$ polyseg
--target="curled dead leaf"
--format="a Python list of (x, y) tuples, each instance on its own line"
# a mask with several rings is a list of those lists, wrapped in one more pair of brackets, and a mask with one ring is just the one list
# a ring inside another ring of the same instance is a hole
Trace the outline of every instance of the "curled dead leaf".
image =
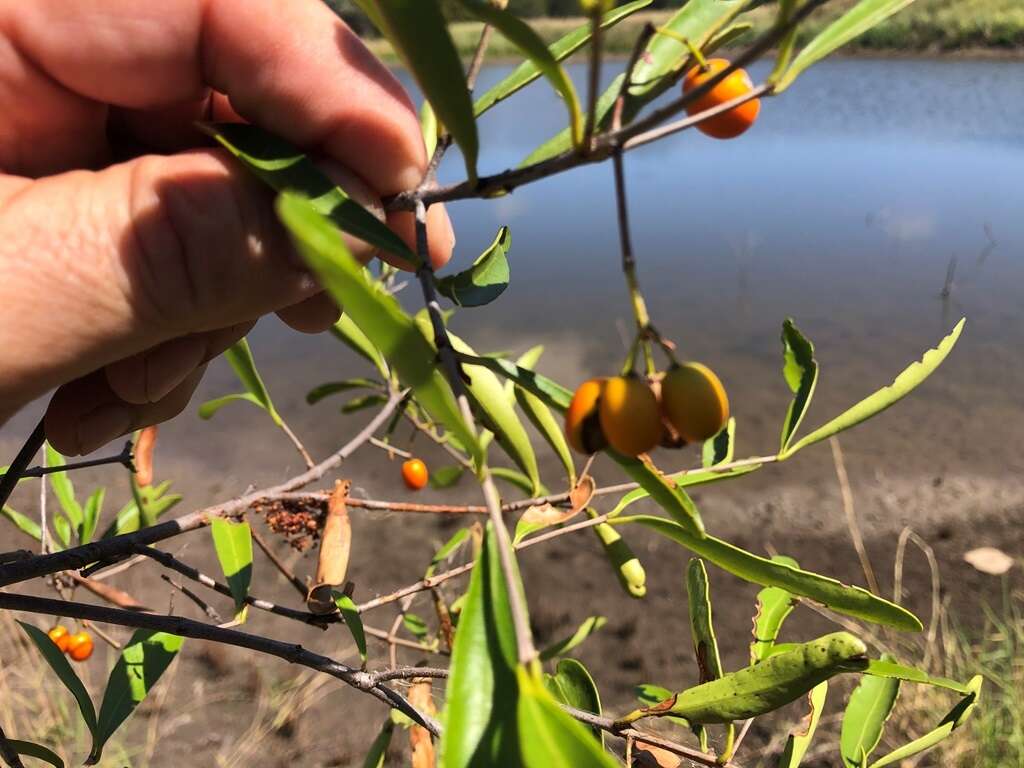
[(133, 459), (136, 470), (134, 477), (137, 486), (142, 487), (150, 486), (153, 479), (153, 455), (158, 433), (158, 427), (154, 425), (141, 430), (135, 443)]
[(336, 608), (333, 598), (333, 588), (342, 585), (345, 581), (351, 546), (351, 525), (345, 501), (351, 484), (349, 481), (338, 481), (328, 501), (327, 513), (321, 537), (319, 557), (315, 581), (307, 597), (307, 606), (311, 612), (322, 615), (334, 612)]
[(570, 508), (558, 508), (547, 502), (529, 507), (524, 513), (521, 519), (521, 523), (543, 527), (564, 523), (574, 517), (588, 505), (594, 494), (596, 485), (594, 479), (588, 475), (584, 475), (569, 493)]
[(107, 602), (120, 608), (132, 611), (146, 611), (151, 610), (139, 602), (128, 593), (102, 581), (97, 581), (84, 577), (73, 571), (67, 571), (73, 581)]
[[(418, 725), (414, 725), (409, 730), (409, 737), (412, 754), (411, 761), (412, 768), (435, 768), (436, 762), (434, 747), (430, 734), (426, 729)], [(428, 679), (418, 681), (409, 686), (408, 699), (411, 705), (421, 713), (431, 716), (436, 714), (432, 693), (432, 681)]]
[(992, 575), (1002, 575), (1011, 569), (1014, 564), (1014, 559), (1002, 551), (994, 547), (980, 547), (969, 551), (964, 554), (964, 560), (980, 572)]
[(639, 740), (634, 743), (632, 768), (679, 768), (682, 764), (681, 758), (673, 753)]

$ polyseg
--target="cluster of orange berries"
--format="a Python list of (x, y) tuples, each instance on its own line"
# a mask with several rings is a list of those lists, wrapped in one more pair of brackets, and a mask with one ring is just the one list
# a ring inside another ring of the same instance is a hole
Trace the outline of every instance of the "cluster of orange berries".
[(729, 419), (729, 405), (726, 392), (716, 373), (699, 362), (688, 362), (645, 380), (634, 374), (591, 379), (578, 386), (566, 413), (565, 430), (569, 444), (580, 453), (592, 454), (609, 446), (621, 454), (635, 457), (658, 446), (677, 447), (711, 438), (721, 430)]
[(58, 625), (48, 631), (48, 636), (57, 647), (74, 661), (83, 662), (91, 657), (94, 647), (93, 640), (88, 632), (82, 631), (72, 634), (62, 625)]

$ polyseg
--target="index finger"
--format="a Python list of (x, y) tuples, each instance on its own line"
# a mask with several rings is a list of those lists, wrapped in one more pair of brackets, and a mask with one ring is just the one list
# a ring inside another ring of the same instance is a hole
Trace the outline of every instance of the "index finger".
[[(413, 105), (397, 80), (365, 47), (356, 35), (321, 2), (306, 0), (167, 0), (142, 4), (135, 0), (35, 0), (0, 5), (0, 27), (29, 64), (67, 91), (68, 112), (90, 120), (96, 112), (80, 108), (82, 100), (132, 109), (153, 110), (203, 98), (210, 88), (226, 94), (233, 108), (243, 117), (303, 147), (318, 149), (358, 173), (382, 196), (416, 187), (426, 166), (426, 156)], [(52, 93), (46, 105), (54, 109)]]

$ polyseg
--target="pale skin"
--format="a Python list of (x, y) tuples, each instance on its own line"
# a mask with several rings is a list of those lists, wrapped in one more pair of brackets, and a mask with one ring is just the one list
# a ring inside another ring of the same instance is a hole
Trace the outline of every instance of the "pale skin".
[[(0, 0), (0, 325), (0, 424), (29, 402), (56, 389), (46, 411), (46, 433), (53, 446), (66, 455), (85, 454), (139, 427), (167, 420), (185, 408), (208, 362), (245, 334), (262, 315), (274, 313), (299, 332), (322, 332), (337, 319), (338, 310), (304, 269), (274, 215), (271, 195), (196, 130), (196, 120), (248, 120), (322, 157), (325, 169), (358, 199), (379, 210), (381, 197), (417, 186), (428, 163), (414, 109), (399, 83), (319, 0), (30, 0)], [(438, 267), (448, 260), (455, 240), (445, 209), (434, 205), (428, 216), (431, 261)], [(388, 225), (414, 245), (414, 225), (409, 214), (388, 214)], [(366, 244), (349, 240), (356, 255), (365, 261), (376, 255)]]

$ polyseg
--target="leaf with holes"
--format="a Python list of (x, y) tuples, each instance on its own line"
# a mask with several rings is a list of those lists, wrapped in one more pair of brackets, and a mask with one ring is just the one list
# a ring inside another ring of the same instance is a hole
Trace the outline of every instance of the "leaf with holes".
[[(784, 588), (774, 587), (764, 587), (757, 595), (757, 607), (753, 622), (753, 640), (750, 647), (751, 664), (755, 664), (767, 657), (770, 653), (779, 634), (782, 624), (792, 611), (796, 602), (792, 594)], [(799, 568), (797, 561), (787, 557), (777, 555), (770, 559), (775, 562), (787, 565), (793, 568)]]
[(779, 759), (778, 768), (798, 768), (812, 740), (820, 719), (826, 700), (829, 685), (828, 681), (824, 681), (811, 690), (808, 696), (810, 710), (803, 720), (788, 735), (786, 744)]

